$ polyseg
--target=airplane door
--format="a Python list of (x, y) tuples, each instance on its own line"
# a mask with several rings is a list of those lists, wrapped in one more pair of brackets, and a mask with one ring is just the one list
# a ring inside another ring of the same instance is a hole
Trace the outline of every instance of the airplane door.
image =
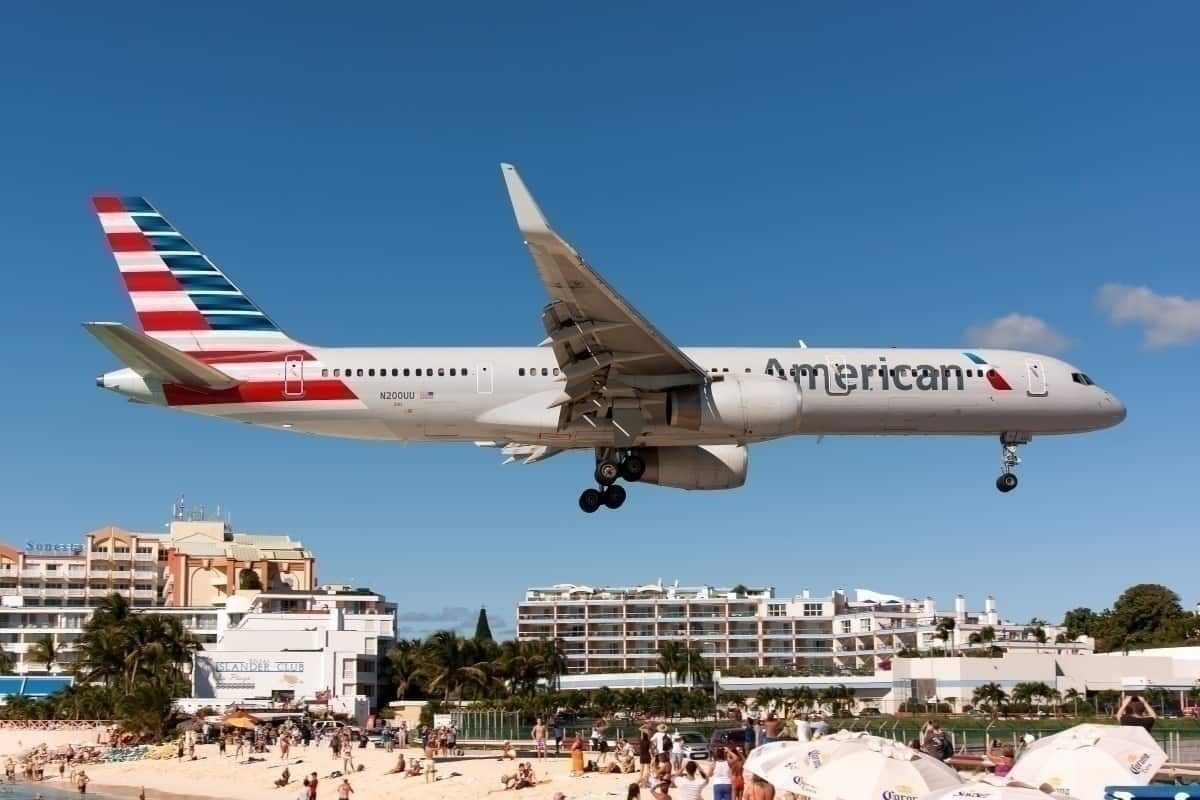
[(1036, 359), (1028, 359), (1026, 362), (1027, 374), (1028, 394), (1032, 396), (1044, 396), (1048, 393), (1046, 376), (1042, 362)]
[(477, 394), (491, 394), (493, 391), (493, 374), (492, 365), (490, 364), (477, 364), (475, 370), (477, 382)]
[(284, 377), (283, 396), (289, 398), (298, 398), (304, 396), (303, 371), (303, 356), (292, 354), (285, 356), (284, 364)]
[(829, 395), (846, 395), (850, 393), (850, 382), (845, 367), (847, 363), (846, 358), (842, 355), (827, 355), (828, 377), (825, 387)]

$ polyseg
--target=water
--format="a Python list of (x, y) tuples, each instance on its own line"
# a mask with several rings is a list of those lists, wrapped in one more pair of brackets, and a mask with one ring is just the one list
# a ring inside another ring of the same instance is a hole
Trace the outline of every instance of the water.
[[(32, 800), (38, 793), (46, 800), (79, 800), (79, 793), (75, 790), (69, 790), (44, 783), (32, 783), (18, 782), (0, 784), (0, 800)], [(107, 796), (92, 792), (89, 788), (86, 797), (95, 800), (115, 800)]]

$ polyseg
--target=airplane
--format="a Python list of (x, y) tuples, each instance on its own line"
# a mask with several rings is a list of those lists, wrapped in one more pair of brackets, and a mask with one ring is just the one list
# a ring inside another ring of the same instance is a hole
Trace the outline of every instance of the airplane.
[(293, 339), (143, 197), (97, 196), (93, 202), (142, 330), (116, 322), (88, 322), (83, 326), (126, 366), (98, 376), (97, 385), (139, 402), (295, 432), (405, 442), (469, 442), (499, 449), (509, 462), (535, 463), (569, 450), (593, 450), (595, 487), (584, 489), (577, 503), (584, 512), (620, 508), (628, 495), (620, 480), (691, 490), (724, 490), (743, 486), (751, 444), (796, 435), (984, 435), (998, 438), (1001, 448), (1000, 492), (1017, 487), (1018, 448), (1035, 436), (1080, 433), (1112, 427), (1126, 418), (1125, 405), (1076, 367), (1046, 354), (987, 348), (940, 349), (775, 347), (677, 347), (553, 231), (514, 166), (503, 163), (502, 172), (517, 224), (550, 299), (540, 316), (547, 337), (536, 347), (319, 347)]

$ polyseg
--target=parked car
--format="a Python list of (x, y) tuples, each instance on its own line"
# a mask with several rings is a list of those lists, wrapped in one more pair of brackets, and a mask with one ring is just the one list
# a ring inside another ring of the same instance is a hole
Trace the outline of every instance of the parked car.
[(684, 759), (698, 761), (710, 759), (709, 741), (700, 733), (696, 731), (681, 731), (679, 735), (682, 739), (681, 751)]
[(738, 728), (715, 729), (709, 741), (709, 752), (715, 752), (717, 748), (739, 747), (745, 753), (745, 729), (738, 726)]

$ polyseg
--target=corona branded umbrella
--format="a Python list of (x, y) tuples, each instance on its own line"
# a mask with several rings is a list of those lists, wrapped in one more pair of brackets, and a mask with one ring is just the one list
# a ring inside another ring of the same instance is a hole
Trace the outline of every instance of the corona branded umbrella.
[(1166, 754), (1143, 727), (1084, 724), (1035, 742), (1018, 759), (1009, 775), (1012, 780), (1035, 786), (1049, 785), (1053, 790), (1081, 800), (1103, 800), (1106, 785), (1147, 785), (1167, 760)]
[[(804, 777), (840, 756), (859, 751), (867, 747), (869, 742), (876, 741), (882, 746), (888, 741), (860, 732), (839, 731), (833, 735), (806, 742), (781, 742), (786, 748), (770, 752), (758, 765), (759, 769), (751, 769), (749, 758), (744, 768), (759, 775), (782, 791), (794, 791)], [(751, 752), (751, 758), (761, 750), (776, 743), (757, 749)]]
[(768, 770), (773, 766), (791, 757), (794, 751), (798, 751), (808, 742), (799, 742), (791, 740), (770, 742), (755, 748), (746, 759), (744, 765), (745, 770), (765, 778)]
[(783, 789), (814, 800), (917, 800), (931, 791), (962, 785), (962, 780), (955, 770), (933, 757), (904, 746), (872, 738), (855, 752), (837, 756), (828, 763), (803, 776), (794, 785)]
[(1023, 784), (1009, 782), (1006, 778), (988, 776), (961, 785), (948, 787), (934, 791), (924, 796), (921, 800), (1049, 800), (1049, 796), (1041, 791)]

